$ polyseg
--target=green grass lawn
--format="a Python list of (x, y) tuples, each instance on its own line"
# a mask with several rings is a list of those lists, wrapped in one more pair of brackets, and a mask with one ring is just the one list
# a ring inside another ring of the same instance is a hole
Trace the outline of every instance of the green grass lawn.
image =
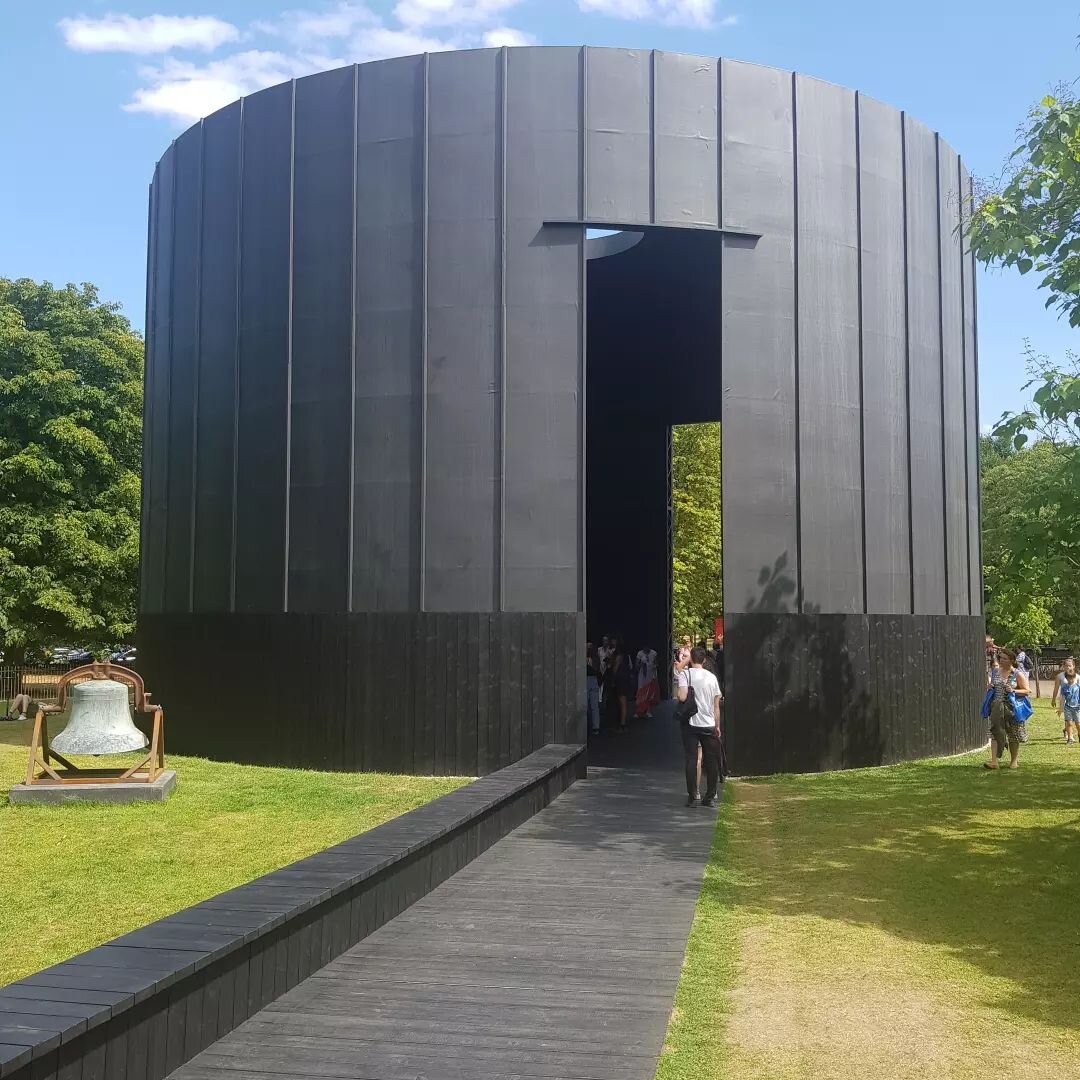
[(0, 986), (364, 831), (469, 782), (463, 778), (428, 778), (379, 774), (339, 774), (221, 764), (190, 757), (168, 756), (167, 765), (178, 772), (178, 787), (168, 803), (125, 806), (12, 807), (6, 799), (10, 785), (24, 779), (31, 727), (29, 721), (0, 725)]
[(993, 773), (982, 769), (985, 753), (875, 770), (739, 782), (728, 784), (657, 1080), (796, 1080), (925, 1078), (1019, 1080), (1080, 1078), (1080, 746), (1064, 746), (1060, 724), (1043, 700), (1029, 724), (1032, 740), (1021, 748), (1020, 770)]

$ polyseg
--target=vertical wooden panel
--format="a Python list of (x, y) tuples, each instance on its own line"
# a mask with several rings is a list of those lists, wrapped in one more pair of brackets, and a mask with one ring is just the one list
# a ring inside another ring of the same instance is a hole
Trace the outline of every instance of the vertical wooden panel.
[(968, 535), (966, 451), (963, 291), (961, 276), (960, 199), (957, 154), (938, 138), (938, 175), (942, 355), (944, 486), (944, 514), (947, 550), (948, 611), (952, 614), (970, 614), (970, 577), (968, 565)]
[(165, 610), (189, 610), (191, 598), (191, 549), (195, 399), (199, 342), (198, 325), (200, 216), (202, 212), (202, 124), (188, 130), (174, 143), (175, 165), (172, 284), (171, 343), (169, 370), (167, 480), (168, 523), (165, 556)]
[(793, 610), (796, 606), (798, 588), (796, 430), (793, 117), (791, 77), (784, 73), (725, 60), (721, 62), (723, 224), (744, 229), (750, 221), (763, 235), (753, 246), (729, 239), (724, 244), (722, 277), (724, 381), (723, 420), (723, 484), (726, 521), (741, 524), (728, 530), (724, 547), (724, 591), (726, 612)]
[(906, 363), (903, 159), (901, 113), (870, 98), (858, 97), (860, 154), (861, 284), (863, 398), (866, 591), (867, 610), (872, 613), (903, 613), (911, 610)]
[(976, 266), (966, 231), (970, 219), (973, 190), (970, 177), (961, 162), (959, 169), (959, 184), (963, 233), (961, 259), (964, 366), (966, 478), (967, 530), (969, 577), (969, 612), (973, 615), (981, 615), (983, 608), (982, 563), (978, 448), (979, 430), (979, 415), (976, 329), (975, 324), (975, 292)]
[(490, 734), (491, 717), (495, 709), (496, 699), (492, 696), (490, 688), (490, 673), (492, 669), (490, 630), (491, 615), (480, 613), (476, 616), (477, 622), (477, 668), (476, 691), (477, 755), (477, 768), (479, 773), (490, 771), (490, 762), (493, 755)]
[(428, 352), (425, 533), (425, 607), (439, 611), (495, 610), (497, 606), (497, 574), (501, 363), (501, 267), (500, 54), (492, 50), (455, 54), (435, 54), (430, 57), (428, 116)]
[(479, 774), (478, 753), (478, 692), (481, 676), (479, 654), (479, 628), (482, 615), (471, 614), (466, 617), (466, 627), (459, 653), (459, 670), (456, 675), (461, 697), (459, 708), (458, 757), (457, 775), (474, 776)]
[(355, 68), (342, 68), (297, 81), (295, 103), (291, 348), (289, 487), (288, 611), (311, 612), (345, 611), (348, 606), (349, 569), (351, 414), (353, 263), (354, 78)]
[(905, 117), (905, 147), (909, 360), (911, 516), (913, 552), (914, 608), (916, 613), (943, 614), (947, 611), (945, 556), (942, 420), (941, 346), (937, 159), (934, 133), (909, 117)]
[(590, 222), (647, 223), (652, 219), (652, 190), (653, 154), (651, 133), (652, 85), (651, 54), (646, 50), (588, 49), (586, 57), (586, 217)]
[(524, 620), (518, 614), (508, 614), (501, 619), (503, 633), (508, 638), (508, 650), (507, 667), (502, 674), (506, 682), (507, 715), (503, 721), (507, 727), (507, 753), (509, 763), (518, 760), (522, 755), (521, 729), (522, 725), (522, 644), (521, 637)]
[(238, 611), (282, 611), (285, 577), (290, 280), (292, 84), (283, 84), (247, 97), (244, 104), (241, 239), (241, 282), (237, 444), (235, 606)]
[(203, 197), (200, 271), (198, 380), (197, 401), (193, 610), (225, 612), (230, 607), (233, 524), (233, 466), (237, 331), (238, 245), (240, 181), (241, 104), (237, 103), (213, 114), (203, 122)]
[(360, 66), (357, 71), (355, 414), (353, 521), (352, 609), (382, 611), (415, 609), (420, 599), (422, 365), (423, 355), (425, 155), (424, 142), (425, 61), (422, 56)]
[(582, 369), (583, 233), (579, 230), (541, 228), (544, 221), (577, 218), (581, 169), (579, 50), (575, 49), (510, 49), (506, 55), (505, 150), (505, 400), (503, 504), (503, 609), (519, 611), (572, 610), (579, 606), (581, 503), (578, 482), (582, 454), (580, 422), (580, 378)]
[(448, 754), (447, 736), (448, 718), (448, 657), (454, 618), (445, 613), (436, 613), (430, 616), (434, 626), (434, 644), (433, 665), (430, 672), (434, 685), (435, 696), (434, 735), (434, 760), (433, 769), (436, 774), (441, 775), (448, 772), (446, 763)]
[(798, 361), (801, 561), (803, 602), (808, 609), (829, 613), (852, 613), (864, 610), (863, 573), (861, 382), (855, 95), (851, 92), (801, 75), (796, 81), (798, 260)]
[(655, 52), (655, 123), (654, 140), (655, 162), (655, 219), (658, 224), (717, 226), (718, 222), (718, 61), (713, 58), (661, 52)]
[(421, 684), (424, 690), (422, 700), (418, 694), (413, 754), (416, 771), (420, 774), (431, 774), (435, 768), (435, 728), (439, 718), (437, 698), (435, 694), (438, 644), (434, 617), (429, 616), (422, 620), (423, 634), (423, 671), (427, 673)]
[(153, 612), (165, 611), (165, 568), (168, 519), (169, 387), (172, 329), (173, 208), (175, 193), (176, 148), (174, 143), (161, 158), (155, 174), (152, 204), (154, 216), (151, 233), (150, 269), (153, 282), (153, 294), (149, 302), (148, 342), (150, 362), (146, 377), (146, 391), (152, 402), (149, 415), (150, 426), (146, 434), (146, 529), (142, 536), (142, 571), (145, 583), (142, 611)]

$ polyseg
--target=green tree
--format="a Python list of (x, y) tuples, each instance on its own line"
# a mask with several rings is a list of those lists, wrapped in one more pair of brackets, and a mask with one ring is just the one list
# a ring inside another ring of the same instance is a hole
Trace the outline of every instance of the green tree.
[(103, 648), (128, 639), (134, 627), (138, 568), (143, 344), (115, 305), (101, 302), (93, 285), (55, 289), (51, 284), (0, 278), (0, 643), (9, 661), (60, 642)]
[(977, 258), (986, 264), (1015, 267), (1023, 274), (1034, 271), (1042, 276), (1040, 286), (1049, 291), (1046, 307), (1057, 306), (1074, 327), (1080, 326), (1080, 105), (1070, 87), (1046, 97), (1031, 111), (1019, 134), (1019, 142), (1000, 181), (985, 186), (972, 209), (970, 228), (971, 247)]
[[(1029, 381), (1024, 390), (1035, 388), (1031, 407), (1003, 413), (989, 441), (983, 440), (983, 532), (986, 608), (991, 630), (1006, 641), (1036, 644), (1053, 638), (1080, 641), (1080, 620), (1074, 612), (1076, 585), (1080, 575), (1080, 365), (1070, 352), (1060, 364), (1026, 349)], [(973, 252), (981, 262), (1041, 275), (1040, 286), (1048, 291), (1046, 307), (1057, 307), (1074, 327), (1080, 325), (1080, 103), (1069, 86), (1034, 106), (1018, 134), (1018, 142), (1001, 179), (982, 186), (971, 210), (969, 237)]]
[(1039, 645), (1062, 639), (1075, 640), (1078, 628), (1074, 583), (1079, 579), (1073, 562), (1080, 554), (1076, 546), (1063, 547), (1052, 540), (1060, 531), (1061, 502), (1058, 493), (1073, 450), (1044, 439), (1018, 450), (999, 436), (982, 440), (982, 476), (983, 555), (988, 629), (998, 641), (1015, 645)]
[(677, 639), (690, 634), (695, 640), (712, 636), (715, 619), (723, 614), (721, 476), (721, 439), (719, 422), (677, 426), (673, 430), (672, 492), (673, 510), (673, 629)]

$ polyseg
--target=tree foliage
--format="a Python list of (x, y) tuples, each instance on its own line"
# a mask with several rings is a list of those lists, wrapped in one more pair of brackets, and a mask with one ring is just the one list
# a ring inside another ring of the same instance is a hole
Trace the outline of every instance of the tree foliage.
[(1051, 539), (1060, 534), (1062, 506), (1058, 494), (1073, 449), (1043, 439), (1022, 450), (998, 436), (982, 439), (982, 473), (983, 561), (987, 595), (986, 610), (989, 630), (1001, 644), (1036, 646), (1059, 640), (1079, 640), (1074, 583), (1078, 577), (1072, 563), (1080, 553), (1074, 545), (1060, 546)]
[(93, 285), (55, 289), (51, 284), (0, 278), (0, 641), (8, 659), (61, 642), (102, 648), (128, 639), (134, 626), (138, 569), (143, 343), (114, 305), (101, 302)]
[(723, 614), (722, 569), (721, 441), (719, 422), (678, 426), (673, 429), (673, 629), (677, 639), (690, 634), (695, 640), (712, 636), (714, 620)]
[(1076, 600), (1076, 586), (1080, 579), (1080, 357), (1067, 351), (1063, 363), (1057, 364), (1030, 349), (1026, 351), (1029, 380), (1023, 391), (1034, 390), (1031, 407), (1003, 414), (990, 436), (981, 442), (983, 557), (987, 596), (986, 607), (990, 630), (1002, 641), (1040, 645), (1052, 641), (1080, 643), (1080, 607)]
[(1047, 97), (1031, 110), (1002, 181), (987, 188), (974, 204), (970, 228), (971, 247), (978, 259), (986, 264), (1017, 268), (1022, 275), (1034, 271), (1042, 276), (1040, 286), (1049, 291), (1046, 307), (1057, 306), (1074, 327), (1080, 326), (1080, 104), (1069, 87)]

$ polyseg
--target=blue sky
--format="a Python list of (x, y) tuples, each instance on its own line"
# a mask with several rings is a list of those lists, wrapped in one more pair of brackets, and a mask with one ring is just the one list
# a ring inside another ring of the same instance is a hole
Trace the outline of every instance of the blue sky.
[[(725, 56), (793, 69), (857, 89), (906, 110), (941, 132), (978, 176), (998, 173), (1027, 108), (1056, 83), (1080, 74), (1078, 5), (1055, 0), (1023, 5), (1003, 0), (914, 0), (886, 5), (853, 0), (467, 0), (189, 0), (0, 0), (0, 93), (5, 104), (0, 180), (0, 275), (95, 283), (142, 328), (147, 188), (154, 163), (174, 136), (205, 112), (264, 85), (339, 63), (445, 47), (528, 42), (649, 47)], [(1023, 340), (1054, 356), (1074, 344), (1075, 332), (1045, 309), (1034, 280), (994, 271), (981, 277), (978, 304), (983, 425), (1021, 402)]]

